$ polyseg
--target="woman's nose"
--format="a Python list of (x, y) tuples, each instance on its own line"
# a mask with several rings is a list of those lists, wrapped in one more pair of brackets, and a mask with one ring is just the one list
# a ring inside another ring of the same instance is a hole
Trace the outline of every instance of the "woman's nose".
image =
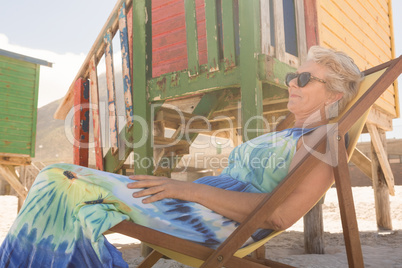
[(289, 88), (292, 87), (297, 87), (297, 78), (293, 78), (293, 79), (289, 81)]

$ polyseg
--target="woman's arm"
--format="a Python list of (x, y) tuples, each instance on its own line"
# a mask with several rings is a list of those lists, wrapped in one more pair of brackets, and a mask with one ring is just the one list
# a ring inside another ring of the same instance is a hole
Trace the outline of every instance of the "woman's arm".
[(145, 203), (151, 203), (166, 198), (174, 198), (198, 203), (226, 217), (239, 222), (243, 221), (246, 216), (259, 204), (266, 195), (265, 193), (250, 193), (231, 191), (218, 188), (202, 184), (193, 183), (174, 180), (167, 178), (143, 175), (136, 175), (134, 176), (130, 176), (130, 178), (137, 181), (128, 184), (128, 188), (134, 189), (137, 188), (147, 188), (132, 194), (135, 198), (147, 196), (143, 201)]
[[(147, 196), (143, 202), (148, 203), (167, 198), (175, 198), (189, 201), (196, 202), (226, 217), (241, 223), (255, 208), (264, 198), (268, 194), (264, 193), (250, 193), (231, 191), (218, 188), (206, 185), (180, 181), (159, 177), (143, 175), (137, 175), (129, 177), (137, 182), (127, 184), (130, 189), (146, 188), (133, 194), (134, 198)], [(309, 173), (304, 180), (274, 212), (270, 217), (266, 219), (264, 225), (259, 227), (277, 230), (283, 230), (289, 227), (309, 211), (333, 183), (333, 176), (331, 166), (323, 162), (319, 162)], [(325, 131), (325, 128), (321, 128), (301, 139), (299, 145), (306, 144), (310, 144), (317, 140), (317, 136), (321, 131)], [(300, 147), (292, 161), (291, 168), (295, 166), (300, 160), (301, 151), (305, 150), (304, 146), (297, 146)]]

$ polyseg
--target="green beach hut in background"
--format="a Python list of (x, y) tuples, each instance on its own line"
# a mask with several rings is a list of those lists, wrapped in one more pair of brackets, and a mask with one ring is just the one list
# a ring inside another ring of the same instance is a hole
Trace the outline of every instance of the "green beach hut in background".
[(35, 157), (35, 147), (39, 83), (40, 65), (52, 67), (52, 63), (23, 55), (0, 49), (0, 175), (13, 187), (20, 197), (20, 201), (24, 200), (28, 191), (21, 183), (15, 169), (18, 166), (29, 165), (31, 162), (31, 157)]

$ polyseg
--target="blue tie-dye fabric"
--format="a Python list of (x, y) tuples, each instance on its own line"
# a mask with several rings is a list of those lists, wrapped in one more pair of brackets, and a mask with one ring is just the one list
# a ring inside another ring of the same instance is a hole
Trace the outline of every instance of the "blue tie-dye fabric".
[[(199, 204), (175, 199), (166, 199), (150, 204), (142, 204), (142, 198), (133, 198), (132, 193), (137, 191), (126, 187), (127, 183), (132, 182), (128, 177), (69, 164), (54, 164), (43, 169), (34, 182), (17, 218), (0, 248), (0, 267), (127, 267), (119, 251), (104, 238), (103, 233), (123, 220), (131, 220), (142, 225), (216, 249), (237, 227), (238, 223), (222, 216)], [(287, 174), (291, 160), (295, 152), (297, 140), (307, 130), (297, 129), (290, 129), (279, 132), (266, 134), (236, 147), (230, 155), (228, 167), (220, 175), (201, 178), (197, 182), (229, 190), (245, 192), (271, 192)], [(271, 230), (258, 230), (247, 242), (247, 244), (266, 236)]]

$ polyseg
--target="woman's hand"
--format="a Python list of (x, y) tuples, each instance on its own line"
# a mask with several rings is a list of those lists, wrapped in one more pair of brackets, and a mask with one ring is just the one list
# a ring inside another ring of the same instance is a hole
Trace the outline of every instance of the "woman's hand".
[(148, 175), (133, 175), (128, 177), (136, 182), (127, 183), (127, 187), (130, 189), (141, 189), (133, 194), (133, 198), (137, 198), (146, 196), (150, 196), (143, 199), (142, 203), (150, 203), (167, 198), (172, 198), (190, 201), (191, 195), (191, 189), (192, 183), (175, 180), (168, 178), (164, 177), (160, 177)]

